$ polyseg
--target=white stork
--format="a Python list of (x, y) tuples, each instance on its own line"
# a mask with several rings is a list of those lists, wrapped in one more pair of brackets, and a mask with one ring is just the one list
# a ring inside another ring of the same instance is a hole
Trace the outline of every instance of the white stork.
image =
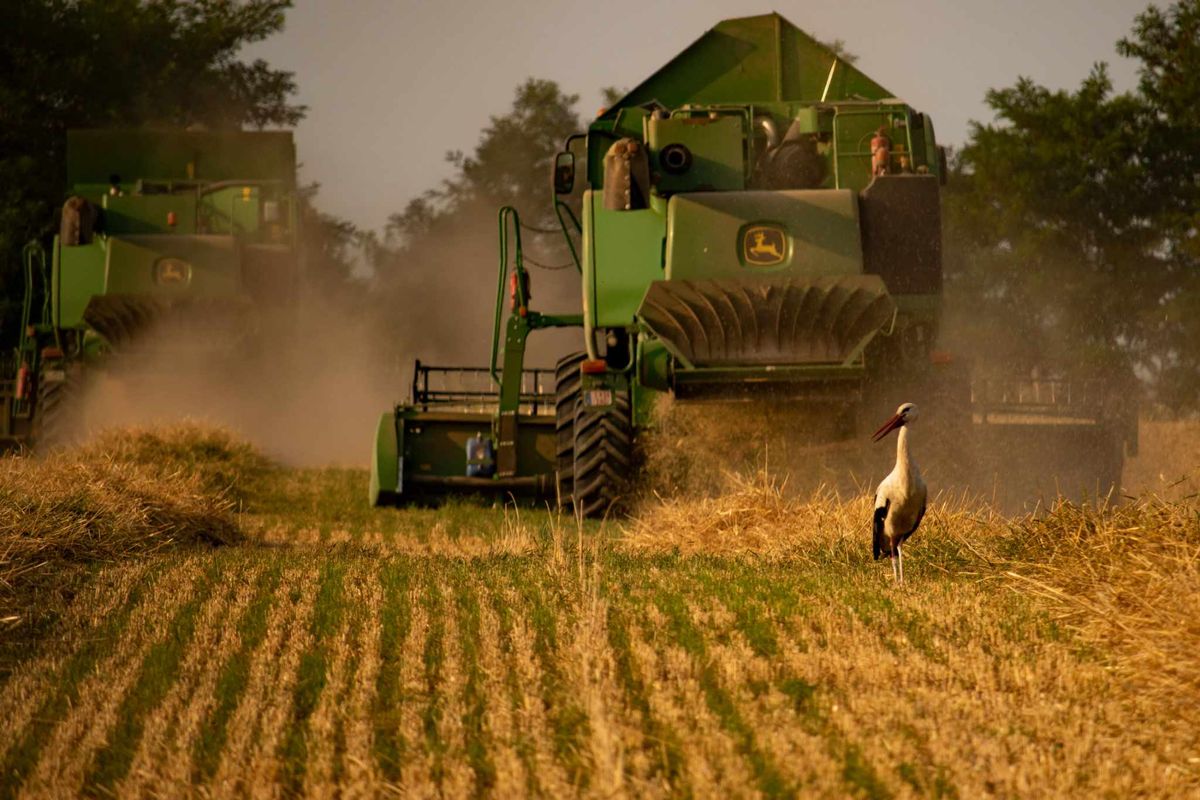
[(917, 530), (926, 510), (927, 488), (910, 454), (908, 438), (909, 427), (918, 417), (917, 407), (912, 403), (903, 403), (896, 412), (873, 436), (873, 441), (878, 442), (893, 430), (898, 430), (897, 455), (895, 467), (880, 484), (876, 493), (873, 520), (873, 554), (876, 561), (884, 553), (891, 559), (895, 580), (903, 584), (903, 567), (901, 545)]

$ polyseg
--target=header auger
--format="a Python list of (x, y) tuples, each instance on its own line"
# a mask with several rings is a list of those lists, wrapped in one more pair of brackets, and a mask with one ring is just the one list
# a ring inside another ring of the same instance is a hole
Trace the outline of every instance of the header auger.
[[(587, 516), (603, 515), (626, 499), (635, 471), (634, 438), (649, 425), (655, 401), (668, 393), (681, 401), (782, 396), (830, 408), (848, 436), (893, 403), (897, 392), (919, 398), (931, 417), (953, 418), (955, 437), (973, 423), (967, 375), (934, 354), (942, 307), (940, 187), (946, 176), (945, 153), (937, 144), (932, 121), (776, 13), (721, 22), (598, 117), (585, 133), (570, 137), (554, 164), (555, 209), (580, 272), (582, 307), (577, 314), (543, 315), (529, 309), (518, 227), (511, 255), (504, 224), (516, 211), (502, 210), (501, 258), (491, 370), (490, 408), (468, 407), (462, 395), (420, 392), (380, 418), (372, 467), (371, 502), (381, 504), (455, 490), (553, 493)], [(556, 365), (554, 391), (523, 367), (525, 337), (547, 326), (580, 326), (580, 351), (564, 356)], [(467, 445), (495, 451), (495, 464), (482, 470)], [(512, 295), (503, 342), (500, 337), (506, 279)], [(428, 380), (432, 368), (418, 367), (418, 380)]]

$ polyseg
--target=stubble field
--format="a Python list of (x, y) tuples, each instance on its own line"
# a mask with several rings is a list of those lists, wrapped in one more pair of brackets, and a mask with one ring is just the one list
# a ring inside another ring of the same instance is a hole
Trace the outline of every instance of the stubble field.
[(1200, 512), (1195, 498), (1131, 501), (1104, 509), (1062, 505), (1027, 518), (1006, 519), (959, 500), (938, 501), (906, 556), (906, 586), (893, 586), (890, 568), (870, 561), (867, 498), (792, 497), (766, 479), (742, 478), (716, 499), (656, 502), (630, 521), (580, 524), (567, 515), (462, 502), (438, 509), (366, 510), (360, 470), (283, 470), (219, 432), (181, 428), (115, 435), (91, 449), (44, 462), (6, 461), (0, 478), (3, 671), (0, 682), (0, 796), (507, 797), (1074, 797), (1185, 796), (1200, 790)]

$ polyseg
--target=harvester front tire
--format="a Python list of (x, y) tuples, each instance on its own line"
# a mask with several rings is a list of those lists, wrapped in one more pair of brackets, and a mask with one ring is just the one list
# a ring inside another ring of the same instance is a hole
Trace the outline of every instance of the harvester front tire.
[(586, 353), (576, 352), (559, 359), (555, 368), (556, 410), (556, 488), (560, 506), (569, 506), (573, 496), (573, 483), (575, 427), (575, 415), (580, 396), (580, 365), (586, 357)]
[(630, 397), (626, 391), (613, 390), (613, 406), (601, 408), (584, 407), (581, 397), (576, 407), (574, 431), (573, 498), (576, 513), (585, 517), (598, 518), (623, 511), (628, 497), (629, 479), (633, 466), (633, 438)]

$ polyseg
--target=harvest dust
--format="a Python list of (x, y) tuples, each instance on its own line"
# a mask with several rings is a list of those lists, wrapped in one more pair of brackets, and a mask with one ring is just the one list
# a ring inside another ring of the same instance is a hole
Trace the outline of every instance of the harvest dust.
[(118, 426), (167, 424), (188, 418), (232, 429), (273, 458), (291, 466), (366, 465), (377, 418), (400, 396), (398, 371), (376, 351), (367, 321), (356, 321), (353, 314), (322, 309), (313, 302), (277, 319), (259, 317), (240, 326), (186, 326), (168, 321), (151, 327), (130, 346), (112, 354), (103, 367), (86, 372), (80, 395), (73, 400), (71, 439), (86, 439), (100, 430)]
[[(767, 396), (751, 402), (659, 402), (652, 427), (639, 437), (638, 448), (645, 477), (634, 490), (644, 501), (659, 498), (714, 498), (737, 493), (743, 485), (765, 480), (790, 497), (807, 498), (819, 493), (851, 498), (871, 491), (895, 464), (895, 439), (871, 442), (874, 427), (885, 420), (848, 407), (819, 407), (790, 398)], [(1045, 425), (1018, 431), (980, 424), (965, 412), (948, 421), (946, 409), (921, 403), (924, 398), (903, 396), (895, 401), (916, 400), (923, 410), (910, 438), (914, 456), (934, 494), (964, 498), (1011, 514), (1050, 507), (1059, 498), (1103, 504), (1147, 494), (1175, 501), (1200, 495), (1200, 422), (1141, 420), (1138, 452), (1125, 457), (1116, 483), (1102, 479), (1110, 445), (1095, 429)]]

